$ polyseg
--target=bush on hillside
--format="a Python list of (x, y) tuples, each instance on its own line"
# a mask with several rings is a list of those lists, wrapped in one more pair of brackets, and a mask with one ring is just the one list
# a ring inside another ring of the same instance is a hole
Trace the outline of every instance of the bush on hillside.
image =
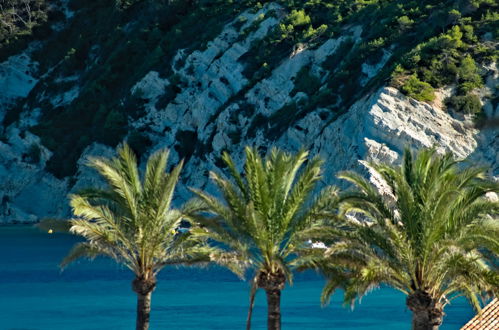
[(467, 114), (477, 114), (481, 112), (482, 106), (480, 100), (478, 96), (473, 94), (466, 95), (459, 95), (450, 97), (445, 100), (445, 103), (447, 107), (459, 112)]
[(39, 145), (35, 143), (31, 144), (27, 152), (25, 159), (28, 162), (32, 164), (37, 164), (40, 162), (41, 156), (41, 149)]
[(417, 75), (411, 75), (404, 84), (401, 89), (406, 95), (420, 101), (427, 102), (433, 101), (435, 99), (434, 88), (429, 84), (418, 79)]
[(29, 35), (34, 27), (47, 21), (47, 1), (43, 0), (2, 0), (0, 4), (0, 48), (4, 43), (8, 43), (13, 39), (17, 38), (22, 35)]
[(310, 72), (310, 66), (303, 66), (297, 74), (294, 81), (294, 89), (291, 91), (290, 96), (294, 96), (299, 92), (303, 92), (310, 96), (314, 94), (321, 86), (321, 82), (319, 78), (318, 78)]
[[(328, 108), (335, 115), (345, 111), (358, 99), (385, 84), (396, 65), (400, 64), (398, 88), (414, 98), (427, 101), (433, 99), (433, 88), (455, 83), (459, 95), (465, 95), (482, 83), (476, 69), (480, 64), (494, 62), (498, 53), (491, 40), (497, 39), (497, 0), (440, 1), (436, 0), (409, 1), (405, 0), (329, 1), (312, 0), (308, 1), (278, 1), (282, 8), (257, 16), (254, 24), (243, 30), (247, 33), (259, 28), (261, 20), (272, 17), (281, 19), (263, 38), (253, 40), (251, 48), (238, 59), (245, 68), (243, 73), (249, 82), (242, 90), (231, 98), (230, 103), (240, 102), (246, 93), (292, 55), (299, 43), (309, 50), (319, 47), (329, 38), (343, 40), (322, 64), (323, 72), (316, 79), (308, 74), (296, 80), (295, 91), (304, 91), (310, 96), (306, 106), (289, 107), (280, 112), (283, 116), (273, 118), (275, 128), (288, 126), (315, 107)], [(84, 148), (93, 140), (113, 146), (129, 134), (127, 121), (143, 116), (145, 100), (140, 95), (128, 96), (133, 85), (153, 69), (171, 82), (157, 102), (155, 108), (163, 110), (185, 85), (174, 72), (185, 66), (186, 56), (196, 50), (203, 50), (229, 22), (241, 30), (247, 19), (236, 19), (245, 9), (255, 13), (267, 2), (252, 0), (231, 1), (223, 0), (190, 1), (186, 0), (159, 1), (133, 0), (71, 0), (68, 4), (74, 15), (61, 31), (57, 31), (32, 55), (42, 73), (53, 67), (53, 74), (41, 79), (33, 91), (16, 109), (8, 110), (4, 123), (14, 123), (23, 109), (42, 108), (39, 125), (30, 130), (38, 132), (43, 144), (53, 152), (48, 168), (57, 172), (59, 177), (74, 174), (76, 161)], [(40, 104), (41, 95), (48, 100), (64, 91), (54, 89), (54, 77), (77, 76), (80, 93), (72, 103), (55, 110), (50, 103)], [(363, 63), (377, 63), (388, 50), (392, 55), (384, 67), (367, 82), (362, 72)], [(254, 117), (248, 135), (268, 126), (268, 118), (254, 114), (254, 108), (246, 107), (248, 119)], [(196, 150), (176, 146), (186, 156), (199, 151), (200, 144), (198, 140)], [(194, 141), (194, 135), (188, 132), (179, 135), (183, 142)], [(184, 49), (184, 55), (174, 61), (180, 49)], [(221, 112), (221, 108), (214, 111), (212, 121)], [(118, 2), (129, 9), (119, 9)], [(356, 34), (362, 27), (359, 39)]]
[(469, 55), (462, 59), (460, 65), (457, 69), (457, 73), (459, 84), (459, 91), (461, 94), (465, 94), (476, 88), (479, 88), (483, 86), (483, 82), (476, 64), (472, 57)]
[(135, 130), (128, 135), (127, 142), (130, 147), (136, 154), (139, 158), (146, 152), (148, 148), (152, 146), (152, 142), (148, 136), (143, 132), (142, 132)]

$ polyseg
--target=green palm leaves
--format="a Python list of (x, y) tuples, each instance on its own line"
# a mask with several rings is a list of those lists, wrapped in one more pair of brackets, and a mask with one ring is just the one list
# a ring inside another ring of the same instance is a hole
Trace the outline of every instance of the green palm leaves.
[[(454, 298), (464, 295), (476, 309), (480, 309), (479, 300), (484, 291), (498, 293), (499, 277), (487, 256), (491, 253), (497, 255), (499, 244), (499, 223), (497, 219), (499, 204), (486, 198), (486, 194), (499, 191), (498, 184), (487, 180), (484, 169), (470, 167), (466, 168), (462, 162), (455, 161), (450, 154), (441, 156), (431, 149), (422, 151), (416, 156), (405, 150), (402, 166), (370, 163), (371, 172), (379, 183), (378, 188), (357, 174), (350, 172), (341, 173), (339, 177), (353, 183), (355, 189), (344, 193), (339, 200), (345, 230), (332, 232), (328, 237), (321, 237), (331, 243), (325, 258), (318, 262), (319, 267), (332, 275), (325, 291), (324, 299), (333, 292), (336, 287), (345, 286), (345, 300), (351, 303), (374, 287), (384, 283), (408, 294), (407, 305), (414, 312), (413, 327), (421, 330), (430, 324), (437, 326), (442, 322), (443, 307)], [(358, 221), (344, 216), (354, 214), (363, 221)], [(419, 322), (426, 317), (426, 322)]]
[[(222, 154), (230, 178), (226, 178), (214, 173), (209, 173), (221, 194), (220, 199), (199, 190), (193, 190), (203, 205), (202, 211), (209, 213), (208, 216), (193, 215), (195, 219), (204, 229), (198, 233), (220, 243), (245, 262), (246, 266), (254, 270), (255, 274), (253, 281), (252, 298), (257, 288), (264, 288), (268, 293), (282, 290), (286, 281), (292, 282), (292, 266), (298, 249), (303, 247), (303, 241), (300, 237), (301, 232), (323, 223), (327, 217), (327, 208), (332, 202), (335, 190), (324, 190), (318, 199), (312, 200), (312, 192), (321, 178), (321, 168), (322, 162), (319, 158), (307, 159), (309, 153), (301, 151), (294, 155), (274, 149), (263, 159), (256, 149), (245, 148), (246, 158), (243, 173), (239, 173), (233, 161), (227, 153)], [(268, 324), (270, 328), (280, 328), (280, 315), (276, 315), (277, 320), (273, 320), (273, 325)]]
[[(65, 259), (63, 266), (82, 256), (106, 255), (125, 265), (136, 274), (133, 287), (138, 296), (137, 329), (147, 329), (149, 322), (150, 296), (156, 285), (156, 275), (165, 265), (215, 262), (230, 269), (242, 278), (248, 269), (253, 270), (247, 326), (249, 330), (255, 294), (260, 287), (266, 292), (268, 305), (268, 329), (281, 329), (280, 297), (286, 283), (292, 283), (294, 269), (318, 268), (328, 279), (322, 295), (323, 304), (337, 288), (345, 289), (345, 301), (352, 304), (360, 297), (382, 284), (396, 288), (407, 295), (407, 307), (413, 311), (413, 329), (437, 329), (442, 322), (444, 306), (457, 297), (464, 295), (477, 310), (484, 293), (498, 294), (497, 256), (499, 252), (499, 203), (486, 197), (499, 191), (499, 185), (488, 179), (483, 169), (465, 166), (462, 161), (456, 161), (450, 154), (438, 155), (434, 149), (422, 150), (417, 155), (405, 150), (402, 164), (398, 166), (370, 162), (371, 181), (353, 172), (340, 173), (339, 177), (353, 184), (353, 189), (339, 193), (335, 187), (319, 188), (322, 177), (320, 157), (310, 158), (305, 150), (293, 154), (273, 149), (263, 158), (257, 150), (247, 147), (243, 170), (239, 171), (232, 158), (226, 152), (222, 156), (228, 176), (211, 172), (210, 177), (220, 193), (216, 196), (194, 188), (195, 197), (180, 210), (171, 207), (174, 190), (182, 167), (182, 162), (167, 174), (168, 151), (159, 151), (149, 158), (143, 175), (138, 171), (136, 158), (127, 145), (117, 149), (118, 156), (110, 159), (92, 158), (88, 163), (99, 172), (107, 183), (107, 189), (88, 189), (70, 197), (76, 219), (71, 220), (71, 232), (84, 237), (86, 241), (77, 245)], [(192, 222), (188, 234), (177, 231), (183, 216)], [(310, 241), (326, 243), (324, 248), (311, 248)]]
[(77, 246), (63, 262), (63, 266), (81, 255), (103, 254), (123, 263), (135, 273), (150, 276), (156, 274), (165, 264), (184, 259), (187, 261), (200, 251), (194, 248), (192, 237), (179, 237), (176, 230), (182, 218), (181, 211), (170, 208), (173, 194), (182, 166), (182, 162), (173, 169), (170, 173), (166, 173), (168, 151), (161, 151), (154, 154), (149, 158), (143, 179), (140, 177), (135, 156), (128, 146), (118, 147), (118, 157), (110, 159), (91, 158), (88, 163), (99, 172), (108, 184), (109, 189), (87, 189), (70, 197), (70, 203), (76, 219), (71, 220), (71, 232), (84, 237), (87, 241)]
[(151, 293), (156, 285), (156, 274), (167, 264), (188, 264), (208, 261), (211, 250), (202, 240), (187, 233), (183, 234), (177, 232), (182, 216), (182, 211), (171, 208), (173, 194), (182, 166), (182, 161), (170, 173), (166, 173), (168, 150), (158, 151), (150, 157), (147, 163), (144, 176), (140, 176), (135, 155), (126, 144), (117, 149), (118, 156), (110, 159), (94, 158), (89, 159), (89, 165), (97, 170), (107, 183), (107, 189), (88, 189), (70, 197), (70, 203), (76, 218), (71, 221), (70, 231), (85, 238), (85, 242), (77, 244), (62, 263), (63, 267), (79, 257), (94, 257), (98, 255), (105, 255), (123, 264), (133, 271), (136, 277), (132, 285), (138, 296), (137, 329), (148, 329), (149, 319)]

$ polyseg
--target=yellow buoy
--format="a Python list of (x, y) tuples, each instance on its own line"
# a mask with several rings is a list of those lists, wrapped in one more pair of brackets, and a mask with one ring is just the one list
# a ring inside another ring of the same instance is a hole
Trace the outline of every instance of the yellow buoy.
[(53, 232), (52, 228), (51, 230), (50, 228), (48, 231), (49, 234), (52, 234)]

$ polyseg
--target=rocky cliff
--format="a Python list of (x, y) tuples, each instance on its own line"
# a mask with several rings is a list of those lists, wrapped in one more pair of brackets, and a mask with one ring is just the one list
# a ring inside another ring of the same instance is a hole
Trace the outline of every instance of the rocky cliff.
[[(226, 21), (220, 32), (199, 49), (178, 48), (170, 59), (135, 78), (119, 98), (123, 104), (132, 99), (139, 99), (141, 112), (128, 116), (122, 125), (127, 127), (123, 138), (129, 139), (138, 134), (143, 160), (150, 152), (165, 147), (171, 150), (170, 163), (183, 158), (187, 160), (177, 198), (179, 203), (190, 197), (187, 186), (212, 189), (207, 180), (207, 170), (216, 170), (221, 152), (227, 149), (241, 165), (243, 147), (247, 145), (259, 146), (264, 151), (274, 146), (293, 151), (303, 147), (326, 159), (324, 184), (343, 184), (334, 177), (336, 172), (349, 169), (363, 170), (362, 160), (368, 160), (396, 162), (404, 147), (437, 147), (491, 168), (491, 175), (499, 175), (499, 137), (497, 129), (481, 130), (476, 128), (471, 117), (445, 110), (441, 101), (452, 88), (437, 90), (437, 99), (430, 103), (421, 102), (407, 96), (380, 80), (380, 73), (387, 67), (396, 49), (386, 46), (376, 62), (360, 63), (358, 92), (352, 102), (346, 102), (348, 95), (339, 96), (330, 92), (328, 81), (335, 72), (325, 64), (337, 55), (340, 64), (346, 45), (352, 49), (363, 42), (363, 27), (359, 25), (345, 26), (337, 33), (314, 44), (297, 44), (262, 76), (247, 76), (247, 57), (256, 43), (270, 34), (286, 17), (286, 10), (279, 3), (270, 3), (257, 10), (246, 10)], [(80, 84), (84, 76), (60, 70), (52, 65), (41, 70), (31, 54), (42, 46), (34, 42), (21, 54), (10, 57), (0, 65), (0, 121), (15, 112), (17, 117), (4, 126), (0, 143), (0, 223), (17, 222), (33, 222), (45, 217), (68, 217), (67, 194), (82, 187), (99, 183), (93, 172), (83, 166), (87, 155), (112, 155), (112, 144), (90, 139), (83, 151), (78, 153), (77, 170), (73, 175), (59, 175), (46, 166), (54, 156), (54, 149), (40, 138), (40, 130), (32, 129), (38, 125), (48, 111), (60, 111), (61, 115), (76, 103), (87, 88)], [(488, 118), (498, 116), (499, 110), (493, 100), (498, 77), (496, 65), (481, 68), (487, 84), (479, 90)], [(321, 102), (316, 102), (309, 90), (311, 84), (316, 84), (314, 95), (321, 94)], [(52, 122), (56, 131), (65, 122)], [(96, 54), (93, 60), (97, 63), (100, 57)], [(52, 88), (63, 84), (65, 88)], [(71, 120), (79, 121), (78, 115)]]

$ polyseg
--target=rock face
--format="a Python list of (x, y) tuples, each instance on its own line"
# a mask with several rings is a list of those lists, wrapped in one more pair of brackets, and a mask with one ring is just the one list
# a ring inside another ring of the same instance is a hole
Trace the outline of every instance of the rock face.
[[(179, 50), (171, 65), (181, 83), (175, 98), (165, 105), (158, 101), (172, 82), (152, 70), (135, 83), (129, 92), (147, 99), (144, 116), (130, 123), (135, 129), (145, 133), (154, 142), (149, 152), (165, 147), (171, 150), (170, 162), (174, 163), (184, 156), (187, 160), (178, 191), (177, 203), (181, 203), (190, 197), (188, 186), (199, 187), (210, 191), (214, 188), (208, 183), (207, 170), (216, 170), (221, 150), (228, 150), (234, 157), (237, 165), (243, 164), (243, 146), (252, 145), (267, 149), (274, 146), (293, 151), (305, 147), (326, 159), (324, 184), (343, 184), (334, 177), (339, 170), (363, 170), (362, 160), (397, 162), (405, 146), (417, 148), (435, 146), (440, 150), (447, 150), (462, 158), (469, 156), (472, 160), (491, 167), (492, 175), (498, 175), (499, 163), (497, 152), (499, 145), (498, 131), (494, 130), (480, 132), (464, 120), (455, 118), (438, 107), (410, 99), (393, 88), (382, 87), (358, 100), (341, 115), (331, 110), (338, 100), (331, 100), (331, 106), (312, 108), (297, 121), (279, 126), (275, 120), (294, 114), (282, 111), (292, 103), (308, 103), (309, 95), (300, 91), (293, 92), (299, 72), (304, 68), (322, 83), (329, 74), (321, 65), (347, 38), (354, 43), (360, 42), (360, 27), (352, 27), (336, 38), (328, 40), (314, 49), (300, 48), (281, 61), (265, 79), (250, 82), (243, 73), (245, 67), (240, 58), (248, 52), (253, 42), (263, 38), (281, 19), (279, 14), (265, 16), (270, 11), (279, 12), (279, 5), (269, 3), (256, 13), (244, 12), (232, 22), (202, 51)], [(37, 119), (37, 109), (29, 109), (17, 124), (9, 126), (5, 131), (6, 140), (0, 141), (0, 223), (19, 222), (33, 222), (45, 217), (68, 217), (67, 193), (83, 188), (101, 184), (95, 173), (84, 166), (86, 157), (90, 155), (110, 156), (114, 152), (111, 148), (95, 143), (84, 151), (78, 163), (78, 171), (75, 177), (59, 180), (43, 169), (52, 153), (40, 144), (39, 138), (24, 129)], [(26, 55), (20, 55), (0, 64), (0, 109), (4, 109), (16, 98), (26, 96), (38, 81), (30, 75), (34, 66)], [(362, 84), (367, 84), (383, 67), (392, 55), (387, 49), (378, 64), (362, 65)], [(55, 105), (69, 104), (79, 93), (78, 86), (49, 100)], [(489, 75), (487, 86), (497, 85), (497, 73)], [(491, 107), (487, 111), (494, 116), (499, 112)], [(78, 77), (65, 77), (66, 81), (77, 81)], [(245, 22), (239, 28), (235, 22)], [(241, 35), (250, 26), (251, 31)], [(0, 110), (0, 123), (3, 116)]]
[[(238, 62), (239, 58), (249, 50), (252, 42), (265, 36), (278, 21), (275, 17), (264, 18), (259, 24), (257, 29), (249, 34), (246, 38), (239, 40), (240, 33), (268, 11), (278, 9), (278, 5), (272, 3), (255, 13), (246, 12), (225, 27), (217, 38), (208, 43), (207, 49), (203, 51), (195, 51), (191, 54), (185, 54), (183, 50), (179, 51), (172, 64), (172, 68), (176, 71), (185, 85), (172, 102), (163, 109), (157, 109), (152, 101), (148, 103), (146, 116), (133, 125), (139, 128), (145, 127), (162, 137), (162, 145), (173, 145), (176, 132), (183, 130), (196, 130), (202, 139), (203, 131), (208, 124), (211, 116), (233, 96), (249, 83), (242, 73), (244, 67), (242, 63)], [(242, 19), (247, 22), (238, 29), (235, 28), (233, 24)], [(150, 72), (138, 84), (148, 84), (144, 81), (150, 80)], [(180, 69), (174, 68), (179, 61), (184, 63)], [(162, 136), (166, 129), (170, 133)], [(131, 91), (135, 91), (136, 85)]]
[(74, 179), (74, 184), (70, 184), (69, 179), (60, 180), (44, 170), (45, 164), (50, 157), (50, 153), (47, 149), (40, 145), (39, 138), (28, 133), (21, 138), (19, 130), (12, 128), (9, 132), (10, 139), (6, 143), (0, 142), (0, 223), (18, 223), (35, 222), (43, 218), (51, 217), (58, 218), (69, 216), (70, 212), (67, 198), (67, 194), (89, 186), (95, 187), (101, 185), (102, 181), (96, 176), (94, 171), (85, 166), (86, 157), (96, 155), (110, 157), (114, 151), (108, 147), (98, 144), (91, 145), (83, 153), (79, 165), (80, 169)]
[[(406, 97), (393, 88), (382, 88), (376, 93), (357, 103), (344, 115), (320, 131), (316, 136), (306, 133), (314, 131), (314, 113), (310, 118), (305, 118), (301, 126), (304, 130), (300, 132), (293, 130), (288, 131), (289, 140), (288, 144), (297, 144), (301, 141), (308, 140), (313, 150), (322, 155), (328, 164), (325, 176), (330, 183), (335, 183), (334, 175), (337, 171), (353, 169), (361, 169), (359, 160), (363, 160), (387, 162), (397, 162), (401, 153), (405, 147), (419, 148), (436, 146), (440, 151), (449, 151), (454, 153), (457, 157), (464, 158), (473, 153), (477, 146), (478, 131), (467, 127), (462, 123), (441, 110)], [(494, 153), (494, 150), (487, 150), (486, 153)], [(484, 159), (477, 154), (477, 158)]]
[(0, 64), (0, 122), (2, 121), (7, 107), (19, 97), (26, 97), (31, 90), (36, 84), (38, 80), (33, 77), (33, 73), (36, 69), (37, 64), (32, 62), (29, 56), (25, 53), (18, 55), (9, 57), (6, 61)]
[(40, 145), (38, 137), (28, 133), (21, 134), (19, 130), (11, 127), (8, 131), (9, 141), (0, 142), (0, 222), (35, 222), (41, 217), (56, 216), (63, 213), (67, 203), (63, 202), (68, 189), (66, 181), (58, 180), (44, 170), (45, 161), (50, 157), (50, 153)]

